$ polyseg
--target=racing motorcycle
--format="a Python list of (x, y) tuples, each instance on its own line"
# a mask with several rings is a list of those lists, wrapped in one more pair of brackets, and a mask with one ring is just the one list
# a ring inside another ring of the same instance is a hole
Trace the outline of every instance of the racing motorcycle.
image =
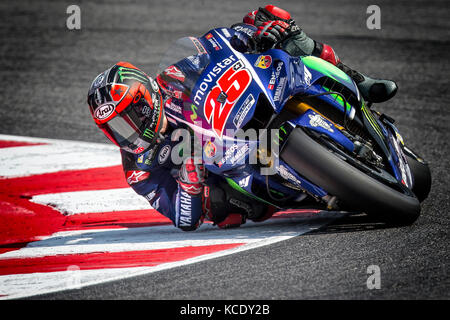
[(401, 225), (412, 224), (420, 214), (420, 204), (428, 195), (431, 185), (431, 177), (428, 165), (419, 155), (406, 146), (391, 117), (373, 110), (370, 103), (365, 102), (352, 79), (332, 64), (313, 56), (294, 57), (279, 49), (256, 52), (237, 50), (235, 43), (240, 31), (227, 28), (216, 28), (199, 37), (186, 37), (178, 40), (171, 46), (161, 61), (158, 81), (174, 99), (164, 107), (167, 119), (174, 124), (187, 126), (198, 137), (205, 166), (208, 172), (221, 176), (235, 189), (253, 199), (280, 209), (303, 208), (366, 213), (380, 218), (387, 223)]

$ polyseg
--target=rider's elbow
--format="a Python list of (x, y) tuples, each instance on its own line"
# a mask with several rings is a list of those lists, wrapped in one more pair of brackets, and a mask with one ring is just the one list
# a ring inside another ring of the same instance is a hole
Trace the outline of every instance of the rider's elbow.
[(203, 221), (203, 216), (201, 216), (199, 220), (194, 224), (190, 224), (178, 225), (178, 228), (182, 230), (183, 231), (194, 231), (196, 230), (202, 225)]

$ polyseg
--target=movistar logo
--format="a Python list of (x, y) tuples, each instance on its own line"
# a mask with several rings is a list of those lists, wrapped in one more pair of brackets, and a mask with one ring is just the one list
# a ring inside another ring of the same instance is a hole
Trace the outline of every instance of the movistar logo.
[(119, 79), (122, 83), (125, 80), (129, 79), (138, 81), (142, 83), (146, 83), (149, 81), (147, 77), (142, 72), (138, 70), (125, 67), (119, 67), (118, 70)]

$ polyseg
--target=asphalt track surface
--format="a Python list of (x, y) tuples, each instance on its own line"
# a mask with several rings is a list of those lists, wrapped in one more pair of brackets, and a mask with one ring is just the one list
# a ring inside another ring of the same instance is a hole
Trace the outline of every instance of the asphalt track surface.
[[(415, 224), (409, 227), (391, 228), (362, 216), (347, 218), (317, 231), (268, 246), (151, 274), (68, 291), (32, 297), (32, 299), (449, 299), (449, 225), (450, 201), (449, 126), (448, 97), (449, 93), (450, 11), (447, 1), (375, 1), (381, 7), (381, 30), (369, 30), (366, 26), (366, 8), (373, 2), (352, 0), (340, 1), (323, 0), (318, 2), (306, 1), (272, 2), (290, 11), (296, 20), (311, 37), (331, 45), (345, 63), (371, 76), (395, 79), (400, 88), (396, 98), (375, 108), (397, 119), (397, 124), (407, 144), (430, 162), (433, 184), (430, 196), (422, 205), (422, 214)], [(93, 123), (85, 102), (88, 87), (96, 75), (118, 61), (127, 60), (151, 74), (155, 73), (161, 55), (175, 39), (188, 35), (199, 35), (216, 26), (227, 26), (242, 19), (243, 14), (266, 3), (255, 1), (107, 1), (79, 2), (81, 10), (81, 30), (67, 30), (66, 23), (68, 1), (9, 1), (0, 1), (0, 72), (2, 80), (0, 87), (0, 133), (5, 134), (100, 142), (107, 142)], [(381, 290), (367, 290), (367, 267), (371, 265), (379, 265), (381, 272)]]

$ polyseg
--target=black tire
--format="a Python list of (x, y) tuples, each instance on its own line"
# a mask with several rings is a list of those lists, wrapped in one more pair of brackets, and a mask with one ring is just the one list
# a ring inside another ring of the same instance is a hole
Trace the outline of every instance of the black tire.
[(395, 225), (410, 225), (420, 216), (420, 203), (414, 195), (408, 195), (395, 190), (365, 174), (332, 153), (311, 138), (301, 128), (296, 128), (290, 135), (280, 155), (281, 159), (306, 178), (338, 198), (343, 209), (349, 211), (361, 211), (378, 217), (387, 223)]
[(427, 163), (422, 160), (419, 156), (409, 148), (405, 147), (404, 152), (414, 180), (412, 190), (421, 203), (428, 197), (431, 188), (432, 181), (430, 169)]

